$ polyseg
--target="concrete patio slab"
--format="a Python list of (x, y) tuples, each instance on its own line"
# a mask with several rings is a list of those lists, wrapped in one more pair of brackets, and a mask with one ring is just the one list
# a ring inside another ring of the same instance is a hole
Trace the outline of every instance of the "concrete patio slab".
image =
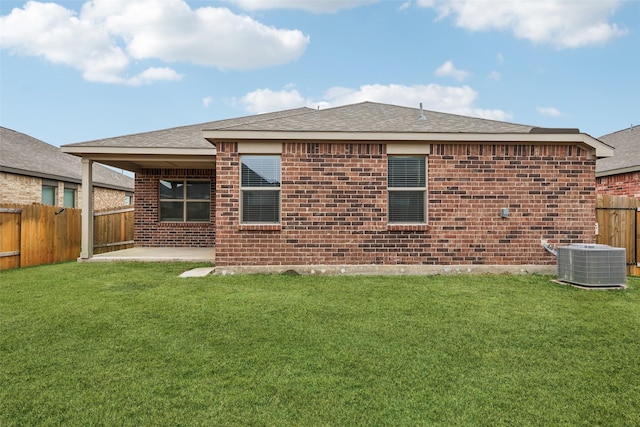
[(214, 263), (215, 259), (215, 248), (172, 247), (137, 247), (94, 255), (91, 259), (81, 261), (96, 262), (123, 261), (156, 262), (203, 262)]

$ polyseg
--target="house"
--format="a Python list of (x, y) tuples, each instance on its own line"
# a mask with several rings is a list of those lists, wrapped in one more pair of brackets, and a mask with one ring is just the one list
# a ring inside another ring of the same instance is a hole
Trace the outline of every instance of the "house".
[[(231, 272), (266, 266), (301, 269), (305, 266), (359, 266), (369, 272), (402, 266), (456, 266), (471, 269), (480, 266), (507, 266), (515, 268), (555, 265), (555, 259), (541, 244), (593, 243), (595, 239), (595, 159), (612, 156), (613, 148), (575, 129), (549, 129), (368, 102), (322, 110), (303, 108), (63, 146), (63, 151), (82, 157), (88, 172), (93, 160), (136, 172), (135, 242), (139, 246), (215, 246), (217, 270)], [(82, 258), (91, 258), (90, 245), (83, 245)], [(91, 224), (82, 224), (90, 240)]]
[[(78, 157), (63, 153), (59, 148), (17, 131), (0, 127), (0, 203), (25, 204), (39, 203), (63, 207), (79, 207), (81, 203), (81, 186), (82, 172), (81, 161)], [(119, 207), (133, 203), (134, 179), (100, 165), (96, 165), (94, 172), (94, 205), (96, 209), (103, 209)]]
[(611, 157), (598, 160), (596, 166), (597, 188), (598, 193), (617, 195), (640, 198), (640, 126), (633, 126), (626, 129), (602, 136), (598, 139), (615, 148), (615, 155)]

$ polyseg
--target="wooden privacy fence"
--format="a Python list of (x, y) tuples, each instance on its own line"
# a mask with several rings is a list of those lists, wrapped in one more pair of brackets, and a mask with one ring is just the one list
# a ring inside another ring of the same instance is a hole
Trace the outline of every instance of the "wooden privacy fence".
[[(0, 208), (0, 270), (74, 260), (78, 258), (81, 250), (81, 210), (36, 204), (30, 205), (10, 205), (2, 204)], [(94, 213), (94, 242), (96, 254), (122, 249), (133, 246), (133, 207), (106, 212)]]
[(597, 198), (596, 215), (597, 213), (597, 243), (626, 249), (627, 265), (627, 275), (640, 276), (640, 199), (622, 196), (615, 196), (599, 194)]
[(3, 205), (0, 209), (0, 269), (31, 266), (76, 259), (80, 251), (80, 243), (81, 211), (76, 209), (34, 204), (22, 206), (14, 205)]
[(99, 254), (132, 247), (134, 243), (133, 237), (134, 229), (134, 209), (132, 207), (121, 209), (100, 211), (94, 213), (94, 253)]

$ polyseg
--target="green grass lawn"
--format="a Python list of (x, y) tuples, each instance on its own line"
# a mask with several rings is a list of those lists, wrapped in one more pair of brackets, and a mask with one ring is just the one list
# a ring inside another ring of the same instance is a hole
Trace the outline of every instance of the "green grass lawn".
[(70, 263), (0, 272), (0, 426), (64, 425), (69, 426), (250, 425), (341, 426), (345, 425), (540, 426), (578, 425), (631, 426), (640, 424), (640, 278), (629, 278), (627, 291), (584, 291), (552, 283), (549, 276), (316, 277), (304, 276), (234, 276), (181, 279), (176, 276), (195, 265), (187, 264)]

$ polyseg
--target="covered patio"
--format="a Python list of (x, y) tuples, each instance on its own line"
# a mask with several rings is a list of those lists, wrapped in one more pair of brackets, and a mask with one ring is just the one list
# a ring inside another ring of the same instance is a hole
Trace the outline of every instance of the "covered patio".
[[(153, 204), (153, 214), (157, 215), (157, 183), (159, 179), (186, 178), (186, 176), (176, 178), (173, 174), (179, 171), (185, 175), (189, 171), (216, 171), (216, 148), (202, 136), (202, 128), (209, 124), (194, 125), (86, 142), (67, 145), (62, 151), (82, 158), (82, 212), (93, 212), (93, 166), (95, 162), (132, 172), (136, 175), (135, 202), (137, 216), (142, 206)], [(83, 215), (81, 227), (82, 231), (82, 242), (80, 260), (87, 261), (176, 261), (213, 262), (215, 253), (212, 242), (196, 245), (206, 247), (162, 247), (163, 242), (150, 238), (136, 242), (140, 247), (100, 254), (93, 254), (93, 215)], [(136, 225), (136, 229), (142, 229), (146, 226), (150, 230), (171, 227), (170, 221), (164, 223), (158, 218), (151, 218), (144, 226)], [(183, 224), (178, 224), (177, 230), (186, 230)], [(142, 200), (146, 193), (153, 200)], [(184, 241), (176, 244), (184, 246)], [(209, 224), (214, 224), (213, 217)], [(212, 204), (215, 198), (211, 197)]]

